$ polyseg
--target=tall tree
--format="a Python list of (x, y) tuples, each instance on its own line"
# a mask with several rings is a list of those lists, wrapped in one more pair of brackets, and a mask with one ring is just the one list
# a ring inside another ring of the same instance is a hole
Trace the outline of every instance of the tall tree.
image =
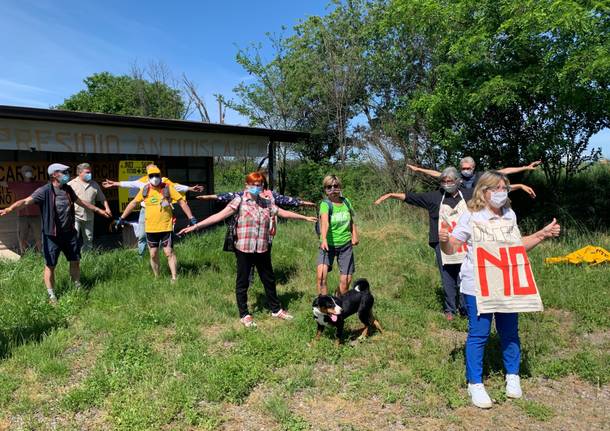
[(86, 88), (69, 97), (61, 104), (54, 107), (55, 109), (139, 116), (173, 119), (184, 119), (188, 113), (187, 105), (183, 99), (180, 88), (169, 86), (166, 73), (158, 69), (159, 74), (155, 75), (152, 80), (147, 80), (142, 71), (134, 69), (134, 76), (114, 75), (108, 72), (96, 73), (84, 79)]
[(433, 92), (422, 95), (411, 106), (425, 117), (428, 126), (445, 150), (470, 154), (478, 158), (484, 166), (496, 167), (541, 158), (547, 178), (554, 184), (568, 180), (589, 162), (599, 157), (599, 149), (588, 150), (590, 136), (610, 125), (609, 51), (610, 47), (610, 3), (606, 1), (545, 0), (463, 0), (456, 2), (443, 2), (450, 13), (450, 22), (446, 29), (447, 43), (439, 46), (438, 82)]

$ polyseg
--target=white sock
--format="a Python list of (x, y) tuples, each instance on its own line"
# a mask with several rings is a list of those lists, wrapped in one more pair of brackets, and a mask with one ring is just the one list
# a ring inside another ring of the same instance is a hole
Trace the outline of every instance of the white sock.
[(54, 290), (52, 288), (48, 288), (47, 291), (50, 299), (51, 298), (55, 298)]

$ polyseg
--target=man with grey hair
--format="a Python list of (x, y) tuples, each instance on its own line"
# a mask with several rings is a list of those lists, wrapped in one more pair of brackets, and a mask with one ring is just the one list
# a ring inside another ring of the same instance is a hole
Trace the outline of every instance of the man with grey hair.
[(455, 254), (450, 256), (443, 253), (439, 245), (439, 229), (444, 228), (450, 231), (456, 226), (460, 216), (467, 210), (466, 202), (471, 199), (473, 189), (460, 189), (461, 178), (457, 170), (453, 167), (448, 167), (438, 174), (440, 181), (440, 188), (434, 191), (423, 193), (389, 193), (382, 196), (374, 202), (377, 205), (390, 198), (401, 200), (408, 204), (427, 209), (429, 217), (429, 244), (435, 251), (437, 265), (439, 269), (444, 297), (444, 313), (447, 320), (452, 320), (457, 313), (465, 315), (465, 310), (463, 298), (459, 292), (461, 262), (465, 256), (465, 250), (460, 250)]
[[(89, 163), (82, 163), (77, 166), (77, 176), (68, 183), (72, 188), (78, 197), (83, 201), (94, 205), (96, 201), (102, 203), (107, 213), (111, 216), (111, 211), (107, 200), (99, 184), (92, 179), (92, 170)], [(86, 251), (91, 250), (94, 232), (94, 215), (91, 210), (75, 203), (75, 228), (79, 237), (82, 237), (82, 251)]]
[[(468, 155), (460, 160), (460, 176), (462, 181), (461, 186), (462, 189), (474, 189), (475, 186), (482, 173), (475, 171), (476, 164), (473, 158)], [(541, 161), (536, 161), (527, 165), (519, 167), (509, 167), (496, 170), (500, 173), (507, 175), (527, 171), (535, 170), (541, 163)], [(435, 170), (422, 168), (415, 165), (408, 164), (408, 167), (415, 172), (419, 172), (436, 178), (440, 177), (441, 173)], [(516, 185), (511, 185), (511, 190), (518, 189), (522, 189), (531, 196), (535, 197), (533, 190), (527, 186), (520, 184)]]

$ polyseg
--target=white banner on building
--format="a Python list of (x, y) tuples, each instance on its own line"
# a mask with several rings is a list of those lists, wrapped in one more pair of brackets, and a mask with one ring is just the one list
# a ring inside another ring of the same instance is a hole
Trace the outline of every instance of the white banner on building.
[(0, 118), (0, 150), (42, 151), (57, 152), (112, 154), (128, 154), (148, 156), (197, 157), (231, 156), (236, 157), (261, 157), (267, 154), (268, 137), (234, 134), (125, 127), (85, 124)]

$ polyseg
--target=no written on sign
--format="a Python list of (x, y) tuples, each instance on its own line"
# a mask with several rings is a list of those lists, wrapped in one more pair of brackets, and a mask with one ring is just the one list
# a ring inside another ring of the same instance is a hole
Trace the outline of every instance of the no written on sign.
[(494, 220), (487, 223), (481, 223), (473, 222), (472, 238), (474, 259), (476, 295), (478, 313), (511, 312), (528, 312), (543, 311), (543, 306), (539, 293), (523, 243), (519, 229), (514, 220)]

